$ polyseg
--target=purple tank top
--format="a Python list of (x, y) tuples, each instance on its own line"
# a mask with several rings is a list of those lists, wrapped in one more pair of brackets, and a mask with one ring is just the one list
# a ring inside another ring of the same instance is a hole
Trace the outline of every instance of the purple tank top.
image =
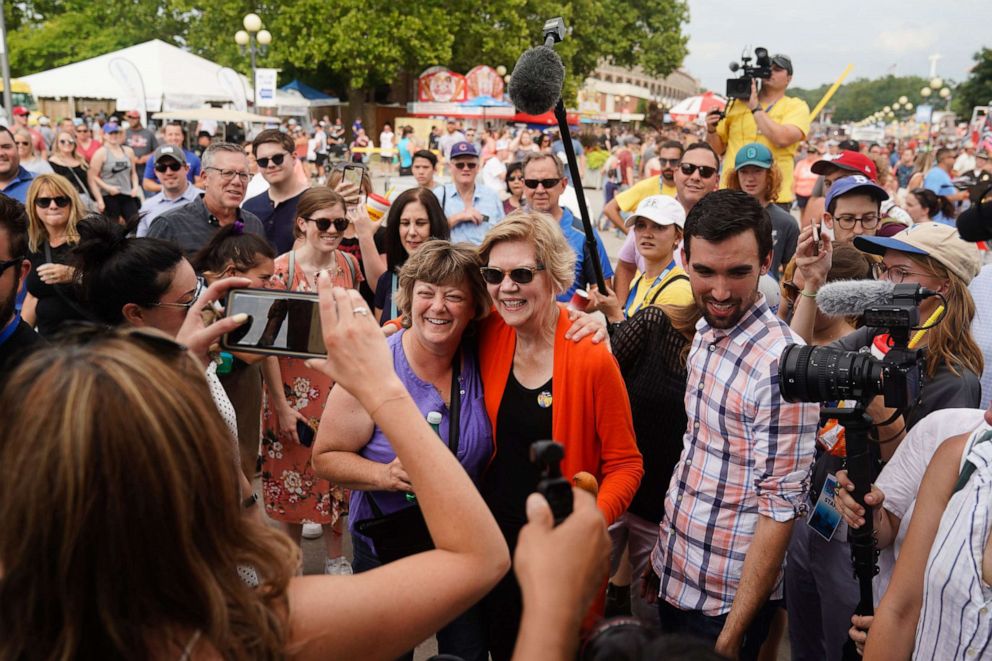
[[(471, 479), (478, 485), (479, 479), (493, 452), (492, 428), (484, 404), (482, 384), (475, 352), (471, 347), (471, 341), (463, 341), (462, 366), (460, 377), (461, 389), (460, 432), (457, 457)], [(401, 339), (406, 330), (402, 330), (387, 339), (393, 357), (394, 369), (424, 417), (433, 410), (442, 414), (442, 421), (439, 427), (439, 442), (449, 443), (449, 411), (440, 394), (433, 385), (422, 380), (414, 373), (405, 355)], [(377, 424), (368, 443), (357, 454), (367, 459), (381, 463), (389, 463), (396, 458), (395, 451)], [(374, 516), (366, 491), (352, 490), (351, 495), (349, 517), (349, 529), (369, 544), (368, 539), (356, 532), (354, 526), (355, 522)], [(410, 505), (403, 493), (376, 491), (374, 500), (385, 515)]]

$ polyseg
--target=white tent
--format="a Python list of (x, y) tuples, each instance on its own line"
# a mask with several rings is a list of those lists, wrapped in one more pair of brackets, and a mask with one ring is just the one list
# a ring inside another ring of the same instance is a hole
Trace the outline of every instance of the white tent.
[[(22, 77), (37, 98), (74, 98), (115, 99), (119, 108), (138, 108), (139, 90), (143, 85), (147, 111), (199, 108), (211, 102), (233, 102), (231, 96), (219, 82), (218, 73), (222, 66), (156, 39), (124, 49), (46, 71)], [(250, 84), (246, 77), (239, 75), (249, 99), (251, 94)], [(140, 80), (133, 73), (140, 73)]]

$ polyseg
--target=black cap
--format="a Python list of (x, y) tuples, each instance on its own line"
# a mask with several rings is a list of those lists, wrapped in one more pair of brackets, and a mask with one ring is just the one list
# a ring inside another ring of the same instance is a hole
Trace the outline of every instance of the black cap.
[(778, 53), (780, 54), (774, 54), (771, 58), (771, 63), (786, 70), (789, 75), (793, 75), (793, 65), (790, 57), (784, 54)]

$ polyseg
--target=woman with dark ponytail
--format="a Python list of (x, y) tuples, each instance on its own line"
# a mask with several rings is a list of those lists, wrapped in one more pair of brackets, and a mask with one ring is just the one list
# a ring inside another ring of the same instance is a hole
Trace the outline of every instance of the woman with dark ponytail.
[[(237, 221), (217, 231), (209, 242), (192, 259), (192, 267), (210, 285), (223, 278), (235, 276), (249, 279), (251, 288), (269, 288), (274, 272), (275, 251), (264, 237), (245, 231), (243, 223)], [(261, 436), (261, 421), (263, 382), (261, 366), (265, 356), (261, 354), (227, 354), (221, 353), (222, 365), (218, 370), (218, 377), (236, 411), (241, 467), (247, 479), (251, 480), (256, 473)]]
[(906, 194), (904, 206), (915, 224), (927, 222), (942, 222), (946, 224), (952, 224), (955, 216), (955, 205), (945, 197), (941, 196), (926, 188), (918, 188), (910, 191)]

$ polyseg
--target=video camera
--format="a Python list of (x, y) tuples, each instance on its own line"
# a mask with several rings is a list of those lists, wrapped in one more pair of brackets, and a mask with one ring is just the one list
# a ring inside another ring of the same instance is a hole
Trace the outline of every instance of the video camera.
[(919, 401), (926, 358), (922, 351), (909, 348), (910, 332), (918, 330), (919, 318), (918, 302), (926, 296), (919, 285), (896, 285), (891, 304), (871, 307), (863, 312), (864, 324), (869, 327), (888, 329), (892, 344), (884, 358), (878, 359), (869, 352), (847, 351), (830, 347), (790, 344), (781, 357), (779, 371), (781, 395), (789, 402), (828, 402), (854, 399), (862, 407), (866, 407), (872, 398), (880, 394), (884, 396), (885, 404), (888, 408), (904, 409)]
[[(770, 78), (772, 74), (771, 65), (771, 59), (766, 48), (757, 46), (754, 50), (754, 58), (746, 53), (741, 57), (741, 63), (731, 62), (728, 68), (733, 72), (742, 71), (741, 77), (728, 79), (726, 89), (726, 97), (744, 100), (750, 99), (752, 82), (755, 78), (766, 79)], [(756, 62), (752, 67), (750, 63), (752, 59)]]

